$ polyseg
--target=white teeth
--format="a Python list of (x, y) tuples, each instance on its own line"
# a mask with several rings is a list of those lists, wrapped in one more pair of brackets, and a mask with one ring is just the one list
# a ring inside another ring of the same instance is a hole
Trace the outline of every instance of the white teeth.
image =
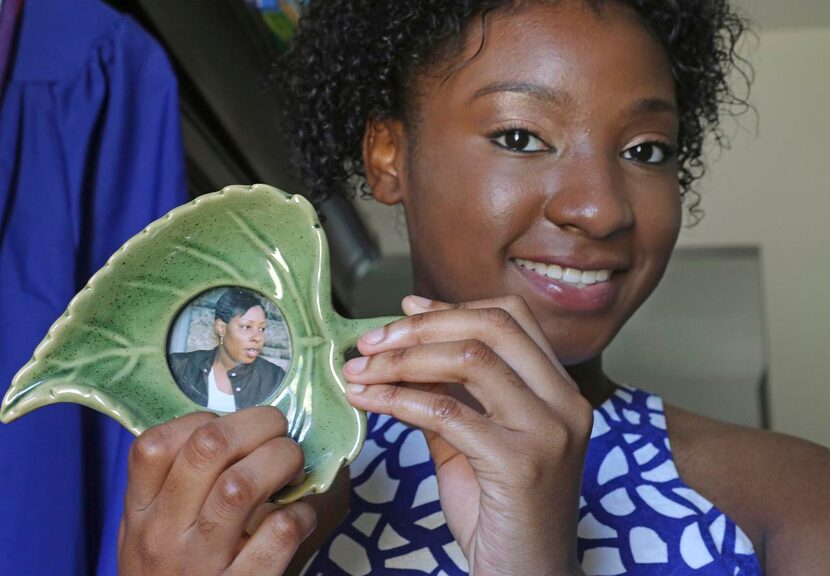
[(537, 262), (516, 258), (515, 261), (518, 265), (553, 279), (562, 280), (567, 283), (576, 285), (580, 288), (600, 282), (606, 282), (612, 275), (612, 270), (588, 270), (584, 271), (573, 268), (563, 268), (557, 265)]
[(597, 282), (597, 271), (583, 271), (581, 278), (581, 282), (587, 285), (591, 285)]
[(557, 279), (561, 279), (563, 275), (563, 271), (561, 267), (557, 265), (546, 265), (545, 275), (552, 278)]
[(562, 280), (566, 282), (577, 284), (580, 283), (582, 275), (581, 271), (573, 268), (566, 268), (563, 275)]
[(562, 276), (562, 268), (554, 264), (543, 264), (539, 262), (533, 262), (533, 271), (546, 276), (549, 278), (554, 278), (558, 281)]

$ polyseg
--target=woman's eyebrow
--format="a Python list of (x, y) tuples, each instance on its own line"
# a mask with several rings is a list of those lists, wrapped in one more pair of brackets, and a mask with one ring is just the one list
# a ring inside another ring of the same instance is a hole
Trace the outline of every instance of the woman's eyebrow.
[(525, 94), (549, 104), (553, 104), (562, 108), (569, 108), (573, 106), (574, 99), (571, 95), (563, 91), (541, 84), (523, 81), (500, 81), (488, 84), (478, 89), (470, 99), (471, 102), (486, 95), (503, 92)]
[(635, 101), (629, 108), (631, 115), (639, 115), (653, 113), (658, 113), (667, 112), (679, 115), (677, 105), (673, 102), (666, 99), (656, 97), (654, 98), (643, 98)]
[[(500, 81), (488, 84), (478, 89), (470, 99), (471, 102), (484, 96), (495, 93), (519, 93), (528, 95), (534, 98), (562, 108), (573, 107), (574, 99), (569, 93), (541, 84), (523, 81)], [(633, 115), (668, 112), (676, 115), (679, 113), (677, 106), (673, 101), (658, 97), (649, 97), (639, 99), (629, 106), (629, 113)]]

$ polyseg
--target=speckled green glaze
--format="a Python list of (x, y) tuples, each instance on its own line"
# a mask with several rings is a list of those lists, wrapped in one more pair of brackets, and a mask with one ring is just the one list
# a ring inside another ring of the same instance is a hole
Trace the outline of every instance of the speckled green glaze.
[(155, 425), (203, 408), (189, 400), (174, 381), (165, 358), (168, 333), (179, 311), (195, 296), (212, 288), (229, 285), (250, 288), (270, 298), (282, 312), (291, 335), (292, 359), (284, 381), (268, 403), (281, 409), (289, 421), (289, 435), (299, 442), (306, 456), (307, 478), (302, 485), (288, 488), (274, 497), (278, 502), (290, 502), (307, 493), (324, 491), (330, 486), (339, 469), (356, 458), (365, 437), (365, 415), (347, 403), (341, 373), (345, 353), (363, 332), (393, 319), (349, 320), (340, 316), (332, 309), (327, 241), (312, 206), (303, 198), (263, 185), (228, 187), (177, 208), (128, 241), (90, 281), (53, 326), (30, 360), (15, 377), (3, 401), (0, 418), (7, 423), (41, 406), (68, 401), (88, 406), (114, 418), (136, 435)]

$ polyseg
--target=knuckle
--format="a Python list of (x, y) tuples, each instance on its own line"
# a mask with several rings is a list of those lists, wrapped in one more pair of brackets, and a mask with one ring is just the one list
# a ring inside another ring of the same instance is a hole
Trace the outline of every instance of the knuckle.
[(525, 388), (528, 386), (524, 381), (518, 374), (508, 367), (503, 375), (502, 380), (506, 388), (513, 389)]
[(431, 406), (431, 412), (433, 417), (440, 423), (445, 424), (457, 420), (463, 413), (463, 409), (460, 403), (454, 398), (447, 396), (441, 396), (434, 400)]
[(130, 449), (130, 462), (142, 468), (150, 467), (154, 467), (160, 464), (168, 462), (173, 456), (174, 452), (164, 432), (156, 428), (151, 428), (139, 436), (133, 443)]
[(206, 536), (212, 532), (215, 528), (219, 526), (219, 522), (215, 520), (212, 520), (207, 517), (203, 515), (198, 518), (197, 523), (197, 528), (199, 532), (202, 536)]
[(517, 323), (509, 311), (499, 307), (493, 308), (483, 308), (480, 313), (485, 324), (491, 330), (497, 330), (502, 332), (507, 331), (514, 331), (518, 329)]
[(538, 486), (545, 481), (550, 474), (553, 468), (549, 462), (536, 459), (528, 459), (516, 466), (520, 477), (526, 486)]
[(379, 395), (379, 399), (385, 404), (390, 405), (396, 404), (398, 400), (402, 391), (402, 390), (399, 386), (391, 385), (384, 388)]
[(525, 299), (521, 295), (515, 294), (510, 294), (504, 297), (505, 308), (509, 310), (514, 311), (518, 313), (527, 312), (529, 311), (529, 307)]
[(277, 429), (281, 431), (287, 430), (288, 425), (288, 421), (285, 415), (280, 410), (270, 406), (257, 406), (249, 408), (245, 410), (260, 410), (267, 414), (267, 418), (273, 420)]
[(141, 565), (149, 570), (149, 573), (153, 573), (159, 568), (164, 565), (166, 556), (164, 551), (169, 539), (156, 532), (145, 530), (136, 538), (134, 550), (139, 559)]
[(573, 403), (573, 407), (568, 411), (571, 414), (572, 426), (577, 436), (581, 436), (590, 435), (593, 427), (594, 411), (592, 406), (588, 400), (577, 393), (578, 399)]
[(280, 409), (275, 409), (271, 411), (276, 413), (274, 417), (277, 421), (279, 429), (284, 433), (288, 430), (289, 424), (288, 418)]
[(570, 426), (562, 420), (554, 417), (550, 419), (545, 428), (546, 436), (549, 440), (549, 446), (559, 452), (566, 450), (571, 443), (573, 435)]
[(523, 319), (530, 320), (535, 322), (535, 315), (527, 301), (524, 297), (520, 295), (513, 294), (508, 296), (506, 307), (511, 313), (514, 319)]
[(465, 366), (476, 369), (490, 369), (497, 363), (498, 357), (492, 349), (480, 340), (468, 340), (463, 343), (462, 348), (462, 361)]
[(407, 317), (406, 321), (408, 325), (407, 330), (414, 335), (419, 337), (422, 336), (429, 331), (429, 321), (428, 314), (417, 314)]
[(280, 542), (285, 543), (297, 544), (305, 538), (307, 532), (307, 528), (301, 518), (293, 512), (288, 510), (273, 512), (268, 523), (269, 529), (273, 538)]
[(219, 479), (217, 485), (217, 495), (220, 508), (229, 512), (234, 512), (249, 505), (255, 501), (259, 494), (259, 487), (251, 474), (240, 467), (236, 466), (226, 471)]
[(405, 362), (409, 354), (409, 348), (404, 347), (392, 350), (386, 353), (386, 358), (389, 364), (393, 366), (401, 365)]
[(210, 462), (218, 458), (225, 456), (230, 450), (231, 444), (224, 427), (219, 423), (217, 419), (206, 424), (197, 429), (191, 436), (187, 445), (187, 454), (191, 462), (200, 463)]
[[(553, 453), (554, 457), (562, 457), (582, 451), (589, 440), (592, 427), (593, 411), (586, 413), (579, 405), (569, 407), (567, 416), (554, 416), (550, 418), (545, 427), (546, 449)], [(590, 409), (590, 403), (585, 402)]]

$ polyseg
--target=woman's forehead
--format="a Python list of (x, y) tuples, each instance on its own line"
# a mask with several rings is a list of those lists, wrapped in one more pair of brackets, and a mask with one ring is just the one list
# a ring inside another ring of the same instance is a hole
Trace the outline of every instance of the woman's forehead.
[(488, 17), (481, 28), (469, 27), (465, 47), (445, 76), (431, 75), (420, 95), (433, 95), (433, 100), (445, 102), (447, 98), (474, 100), (487, 94), (518, 93), (565, 108), (587, 98), (627, 96), (632, 102), (659, 99), (674, 103), (674, 82), (668, 56), (659, 42), (630, 9), (615, 2), (608, 2), (601, 12), (591, 9), (581, 0), (569, 0), (556, 3), (527, 3), (520, 9), (502, 10)]
[(250, 308), (242, 314), (235, 316), (234, 315), (234, 319), (238, 319), (241, 321), (265, 321), (265, 314), (264, 310), (261, 305), (257, 305)]

